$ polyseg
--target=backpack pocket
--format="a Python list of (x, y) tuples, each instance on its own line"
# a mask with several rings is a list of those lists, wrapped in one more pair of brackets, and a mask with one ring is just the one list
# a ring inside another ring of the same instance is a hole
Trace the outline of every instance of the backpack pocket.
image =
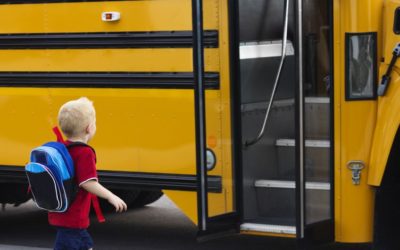
[[(29, 183), (30, 184), (33, 197), (38, 207), (46, 210), (53, 211), (58, 211), (64, 206), (63, 201), (63, 193), (58, 182), (56, 178), (52, 173), (46, 166), (39, 163), (31, 163), (26, 164), (26, 172)], [(64, 193), (65, 196), (65, 190)]]

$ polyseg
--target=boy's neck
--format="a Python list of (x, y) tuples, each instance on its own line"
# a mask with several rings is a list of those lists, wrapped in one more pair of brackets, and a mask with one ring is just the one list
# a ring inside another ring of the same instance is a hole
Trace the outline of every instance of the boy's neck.
[(85, 136), (84, 138), (80, 137), (70, 137), (72, 138), (67, 138), (68, 141), (73, 142), (81, 142), (87, 144), (88, 142), (88, 140)]

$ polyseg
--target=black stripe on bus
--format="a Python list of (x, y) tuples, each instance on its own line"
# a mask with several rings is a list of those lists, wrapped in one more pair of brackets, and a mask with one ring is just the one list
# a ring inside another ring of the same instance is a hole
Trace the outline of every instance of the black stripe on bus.
[[(58, 87), (99, 88), (148, 88), (171, 89), (194, 89), (194, 82), (193, 73), (189, 72), (170, 73), (160, 72), (145, 73), (113, 72), (112, 73), (106, 72), (0, 72), (0, 87)], [(211, 72), (205, 73), (205, 87), (208, 89), (220, 89), (219, 73)]]
[[(143, 188), (153, 188), (169, 190), (197, 191), (197, 184), (196, 175), (171, 174), (157, 173), (129, 172), (103, 171), (98, 171), (99, 181), (107, 187), (110, 188), (120, 189)], [(8, 166), (2, 165), (0, 168), (0, 182), (9, 183), (27, 183), (27, 178), (25, 172), (24, 167), (20, 166)], [(208, 191), (211, 192), (218, 193), (222, 192), (222, 178), (219, 176), (208, 176), (207, 180), (208, 182)]]
[[(112, 188), (132, 188), (136, 187), (149, 188), (156, 188), (163, 189), (176, 190), (197, 191), (197, 179), (196, 175), (169, 174), (151, 173), (142, 173), (138, 172), (132, 173), (125, 172), (105, 171), (98, 171), (99, 181), (106, 186)], [(208, 176), (207, 180), (208, 186), (208, 191), (211, 192), (220, 193), (222, 190), (222, 182), (220, 176)]]
[[(97, 48), (188, 48), (192, 47), (193, 39), (191, 31), (158, 31), (156, 32), (136, 32), (82, 33), (38, 33), (16, 34), (0, 34), (0, 49), (74, 49)], [(214, 30), (204, 31), (204, 46), (210, 48), (218, 48), (218, 31)]]

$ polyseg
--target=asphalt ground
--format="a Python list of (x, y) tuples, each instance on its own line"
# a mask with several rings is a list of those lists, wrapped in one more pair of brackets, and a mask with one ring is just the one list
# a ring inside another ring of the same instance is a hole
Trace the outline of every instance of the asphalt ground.
[[(94, 217), (89, 231), (93, 238), (96, 250), (133, 249), (146, 250), (173, 249), (184, 250), (188, 249), (201, 250), (207, 249), (252, 250), (292, 250), (296, 248), (296, 244), (294, 240), (243, 235), (229, 236), (205, 242), (197, 242), (196, 237), (197, 228), (185, 215), (180, 212), (168, 198), (164, 197), (158, 201), (146, 207), (129, 211), (123, 214), (106, 214), (107, 223), (99, 224)], [(55, 230), (47, 224), (47, 216), (45, 212), (38, 210), (31, 201), (15, 208), (7, 204), (5, 211), (0, 211), (0, 250), (31, 250), (52, 249), (55, 234)], [(317, 247), (312, 250), (370, 250), (369, 246), (343, 245), (334, 244)]]

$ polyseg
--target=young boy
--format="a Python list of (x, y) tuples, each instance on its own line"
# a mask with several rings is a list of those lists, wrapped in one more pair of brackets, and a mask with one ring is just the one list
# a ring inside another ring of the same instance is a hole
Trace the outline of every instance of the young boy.
[[(75, 199), (66, 212), (62, 213), (49, 212), (48, 217), (49, 223), (57, 228), (57, 235), (54, 249), (59, 250), (80, 250), (93, 249), (93, 241), (87, 231), (89, 224), (89, 214), (93, 194), (105, 199), (114, 206), (117, 212), (126, 211), (127, 205), (122, 200), (100, 184), (98, 181), (96, 169), (96, 156), (94, 151), (90, 146), (84, 145), (76, 145), (69, 148), (69, 152), (73, 160), (75, 169), (75, 178), (79, 188), (77, 195)], [(58, 116), (58, 122), (62, 131), (67, 138), (66, 145), (76, 142), (87, 144), (92, 138), (96, 131), (96, 116), (94, 107), (91, 101), (85, 97), (65, 103), (60, 109)]]

